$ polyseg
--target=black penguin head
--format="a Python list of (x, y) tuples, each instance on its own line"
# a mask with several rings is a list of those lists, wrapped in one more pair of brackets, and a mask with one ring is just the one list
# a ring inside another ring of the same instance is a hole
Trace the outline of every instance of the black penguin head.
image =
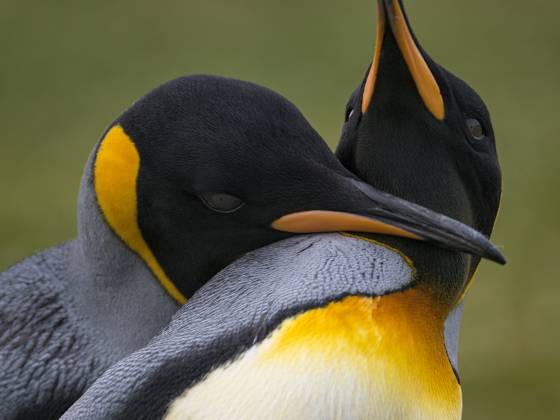
[(337, 154), (343, 164), (362, 179), (376, 187), (462, 221), (489, 236), (492, 230), (499, 205), (501, 190), (501, 178), (493, 130), (486, 106), (473, 89), (432, 60), (419, 44), (413, 33), (400, 0), (378, 0), (378, 14), (377, 35), (374, 60), (363, 82), (351, 97), (346, 112), (346, 120)]
[(379, 192), (359, 181), (338, 162), (325, 143), (290, 102), (270, 90), (245, 82), (209, 76), (195, 76), (174, 80), (159, 87), (137, 102), (118, 119), (100, 142), (95, 162), (94, 180), (97, 199), (106, 221), (128, 246), (141, 256), (171, 295), (181, 302), (191, 295), (215, 273), (246, 252), (296, 233), (355, 230), (385, 233), (435, 241), (445, 246), (497, 257), (488, 241), (466, 228), (391, 196)]

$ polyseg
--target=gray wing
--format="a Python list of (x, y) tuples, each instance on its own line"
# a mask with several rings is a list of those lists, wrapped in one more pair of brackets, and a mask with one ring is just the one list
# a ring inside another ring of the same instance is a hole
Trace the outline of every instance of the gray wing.
[(248, 254), (219, 273), (198, 292), (176, 315), (168, 327), (145, 347), (108, 369), (66, 413), (63, 419), (148, 419), (161, 418), (172, 401), (215, 368), (233, 359), (255, 343), (261, 341), (284, 320), (306, 310), (322, 306), (350, 295), (377, 296), (408, 287), (413, 280), (413, 271), (402, 256), (384, 247), (338, 234), (295, 237), (269, 246)]
[(43, 419), (58, 418), (110, 364), (96, 351), (89, 332), (82, 329), (65, 290), (67, 280), (65, 276), (71, 242), (48, 250), (29, 258), (0, 274), (0, 418), (4, 420), (11, 419)]

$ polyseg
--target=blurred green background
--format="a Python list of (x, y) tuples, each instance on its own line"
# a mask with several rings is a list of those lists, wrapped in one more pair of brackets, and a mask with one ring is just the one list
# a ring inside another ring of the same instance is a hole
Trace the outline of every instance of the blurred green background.
[[(191, 73), (214, 73), (253, 81), (276, 89), (296, 103), (333, 148), (337, 143), (347, 97), (360, 81), (373, 51), (375, 1), (272, 0), (75, 1), (1, 0), (0, 13), (0, 270), (36, 251), (75, 236), (75, 205), (82, 168), (89, 152), (106, 126), (128, 105), (161, 82)], [(510, 259), (505, 269), (485, 262), (469, 295), (462, 337), (461, 359), (466, 419), (556, 418), (560, 405), (560, 281), (558, 270), (560, 159), (560, 80), (560, 2), (543, 0), (406, 1), (418, 37), (434, 58), (475, 86), (492, 110), (504, 174), (503, 205), (494, 238)]]

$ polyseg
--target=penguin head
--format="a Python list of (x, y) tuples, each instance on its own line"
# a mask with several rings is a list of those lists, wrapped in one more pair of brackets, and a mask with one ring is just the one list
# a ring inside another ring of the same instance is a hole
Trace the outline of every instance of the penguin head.
[(483, 101), (470, 86), (433, 61), (420, 45), (411, 28), (401, 0), (378, 0), (377, 37), (373, 62), (363, 82), (350, 98), (346, 111), (346, 120), (337, 154), (345, 166), (376, 187), (448, 215), (472, 226), (487, 235), (491, 233), (500, 201), (501, 178), (493, 129), (488, 111)]
[[(345, 122), (337, 154), (344, 166), (375, 187), (449, 216), (473, 227), (487, 236), (491, 234), (499, 205), (501, 192), (501, 175), (492, 125), (488, 111), (483, 101), (472, 88), (431, 59), (419, 43), (412, 30), (401, 0), (378, 0), (378, 22), (374, 58), (362, 83), (352, 95), (347, 105)], [(413, 245), (409, 251), (420, 260), (428, 251), (431, 259), (435, 252)], [(468, 275), (472, 275), (480, 259), (464, 260)], [(453, 264), (457, 263), (457, 255), (438, 253)]]
[(293, 105), (281, 96), (267, 89), (237, 80), (208, 76), (194, 76), (176, 79), (157, 88), (138, 101), (114, 122), (100, 141), (94, 161), (94, 185), (97, 202), (106, 221), (125, 244), (140, 256), (169, 293), (179, 302), (183, 302), (217, 272), (246, 252), (298, 233), (356, 230), (382, 233), (432, 241), (440, 245), (497, 258), (496, 251), (485, 238), (467, 227), (377, 190), (359, 180), (340, 164), (322, 139)]

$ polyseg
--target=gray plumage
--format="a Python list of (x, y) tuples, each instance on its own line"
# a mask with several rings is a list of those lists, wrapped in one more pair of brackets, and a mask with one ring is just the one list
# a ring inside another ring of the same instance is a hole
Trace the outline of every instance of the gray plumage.
[(76, 400), (99, 375), (115, 362), (143, 346), (168, 323), (178, 306), (166, 293), (140, 258), (130, 251), (110, 229), (99, 211), (92, 186), (92, 153), (82, 180), (78, 209), (79, 234), (77, 239), (47, 250), (23, 261), (0, 274), (0, 419), (58, 418), (72, 402)]
[[(295, 237), (250, 253), (222, 271), (206, 284), (175, 316), (167, 328), (145, 347), (113, 366), (83, 395), (65, 415), (63, 419), (146, 419), (161, 418), (168, 406), (179, 394), (199, 381), (213, 369), (231, 360), (258, 341), (262, 340), (284, 320), (305, 310), (321, 306), (349, 295), (377, 296), (406, 288), (413, 282), (412, 270), (400, 255), (382, 246), (336, 234)], [(457, 333), (451, 330), (448, 335), (446, 327), (446, 340), (452, 345)], [(451, 329), (458, 328), (460, 310), (449, 325)]]

